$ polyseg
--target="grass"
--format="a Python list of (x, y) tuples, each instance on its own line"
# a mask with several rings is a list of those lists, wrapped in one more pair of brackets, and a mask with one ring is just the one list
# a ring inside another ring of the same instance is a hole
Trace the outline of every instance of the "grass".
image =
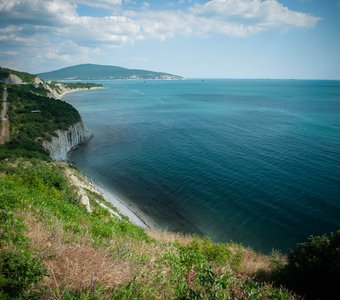
[[(35, 272), (37, 278), (22, 288), (18, 297), (26, 298), (36, 296), (45, 299), (233, 299), (237, 298), (266, 299), (274, 294), (276, 299), (294, 299), (294, 295), (286, 290), (255, 282), (252, 278), (253, 267), (250, 274), (245, 274), (242, 269), (251, 250), (233, 243), (214, 244), (208, 238), (202, 239), (197, 237), (154, 231), (148, 233), (124, 219), (113, 216), (98, 204), (106, 200), (92, 190), (88, 191), (93, 206), (90, 214), (81, 203), (77, 193), (65, 173), (76, 172), (82, 181), (81, 175), (67, 164), (48, 162), (35, 159), (15, 159), (0, 162), (0, 203), (2, 203), (2, 213), (13, 217), (11, 222), (1, 228), (7, 242), (1, 248), (2, 253), (20, 252), (21, 247), (26, 247), (29, 252), (27, 256), (38, 263)], [(11, 295), (7, 288), (2, 290), (3, 295)], [(6, 274), (1, 274), (2, 278), (6, 278)], [(20, 246), (22, 239), (25, 246)], [(19, 267), (22, 262), (15, 262)], [(251, 259), (256, 259), (255, 253)]]

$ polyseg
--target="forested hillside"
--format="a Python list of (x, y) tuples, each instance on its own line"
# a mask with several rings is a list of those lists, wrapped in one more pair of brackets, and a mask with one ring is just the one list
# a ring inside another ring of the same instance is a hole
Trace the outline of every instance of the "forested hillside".
[(80, 65), (72, 66), (49, 72), (42, 73), (38, 74), (42, 79), (47, 80), (68, 80), (72, 79), (85, 80), (94, 80), (117, 79), (181, 79), (181, 77), (179, 76), (161, 72), (147, 71), (149, 70), (130, 69), (122, 68), (122, 67), (102, 65), (90, 64), (82, 64)]

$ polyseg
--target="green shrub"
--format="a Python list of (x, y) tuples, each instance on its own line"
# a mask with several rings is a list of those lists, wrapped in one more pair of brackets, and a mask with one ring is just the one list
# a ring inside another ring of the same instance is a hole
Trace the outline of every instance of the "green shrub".
[(196, 249), (190, 245), (191, 246), (185, 247), (185, 246), (180, 248), (179, 259), (180, 257), (180, 263), (184, 268), (185, 270), (189, 270), (195, 267), (207, 262), (207, 261), (205, 257), (202, 253), (202, 252), (197, 249)]
[(120, 286), (115, 289), (113, 294), (112, 296), (112, 300), (128, 300), (147, 299), (152, 299), (151, 296), (152, 293), (151, 288), (141, 283), (139, 283), (135, 278), (132, 280), (127, 284)]
[[(62, 83), (65, 87), (73, 89), (82, 88), (82, 89), (86, 88), (88, 89), (96, 87), (103, 87), (103, 85), (101, 84), (92, 83), (72, 82), (64, 82)], [(52, 85), (54, 84), (55, 88), (57, 82), (53, 82), (49, 84)]]
[(0, 161), (2, 160), (15, 159), (20, 157), (21, 158), (29, 158), (27, 159), (35, 158), (40, 159), (45, 161), (49, 161), (50, 159), (47, 152), (41, 148), (38, 144), (34, 144), (34, 148), (25, 144), (24, 149), (20, 149), (19, 143), (15, 142), (16, 141), (12, 141), (7, 144), (4, 145), (0, 145)]
[[(241, 253), (239, 250), (239, 245), (234, 243), (214, 243), (207, 237), (203, 238), (205, 239), (196, 238), (186, 246), (180, 246), (182, 251), (185, 250), (191, 250), (196, 252), (204, 257), (210, 264), (215, 265), (228, 265), (232, 270), (237, 270), (240, 264), (241, 257)], [(234, 251), (231, 251), (233, 247)]]
[(71, 290), (67, 288), (63, 291), (62, 295), (62, 299), (65, 300), (102, 300), (107, 299), (104, 295), (103, 290), (96, 286), (94, 281), (92, 286), (89, 288), (84, 288), (80, 287), (79, 289), (75, 290)]
[(18, 194), (14, 189), (15, 189), (14, 185), (0, 178), (0, 248), (7, 247), (13, 245), (19, 246), (23, 246), (27, 245), (27, 240), (23, 233), (25, 227), (24, 226), (23, 219), (15, 215), (15, 212), (20, 204)]
[(186, 284), (184, 289), (180, 290), (178, 295), (178, 299), (184, 300), (199, 299), (227, 299), (227, 290), (228, 282), (231, 278), (231, 274), (227, 273), (220, 275), (216, 274), (208, 264), (203, 264), (187, 275), (185, 280)]
[(7, 295), (13, 298), (18, 298), (19, 296), (27, 298), (31, 288), (42, 280), (43, 276), (47, 274), (46, 268), (43, 265), (40, 260), (36, 258), (27, 250), (21, 250), (17, 251), (6, 251), (1, 253), (0, 264), (0, 288), (3, 294)]
[(47, 271), (39, 259), (35, 257), (29, 249), (29, 243), (24, 233), (25, 228), (23, 218), (19, 217), (16, 213), (22, 203), (22, 198), (24, 194), (22, 188), (17, 186), (11, 182), (0, 178), (0, 295), (1, 299), (33, 298), (30, 289), (40, 282)]
[(0, 247), (7, 245), (14, 245), (21, 246), (26, 244), (27, 240), (23, 233), (24, 227), (25, 229), (22, 218), (18, 218), (12, 211), (5, 209), (1, 208), (0, 211)]
[(279, 281), (299, 293), (304, 295), (309, 299), (336, 299), (340, 294), (340, 229), (339, 231), (326, 235), (309, 237), (308, 241), (298, 245), (296, 249), (291, 252), (288, 257), (288, 264), (281, 272)]

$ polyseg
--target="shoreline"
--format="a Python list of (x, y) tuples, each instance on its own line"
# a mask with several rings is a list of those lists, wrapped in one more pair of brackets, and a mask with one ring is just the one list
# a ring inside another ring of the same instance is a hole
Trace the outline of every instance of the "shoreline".
[(68, 94), (81, 91), (95, 90), (104, 89), (104, 87), (91, 87), (89, 88), (80, 88), (65, 90), (60, 94), (58, 94), (59, 99), (62, 100), (63, 97)]
[[(106, 201), (110, 203), (118, 210), (120, 214), (128, 218), (129, 221), (134, 224), (145, 229), (149, 229), (154, 230), (160, 229), (159, 225), (155, 223), (152, 219), (144, 214), (137, 206), (125, 201), (117, 195), (107, 187), (105, 187), (102, 183), (97, 181), (75, 165), (75, 166), (87, 181), (89, 186), (94, 190), (98, 192)], [(63, 100), (62, 97), (73, 92), (93, 90), (103, 89), (105, 87), (93, 87), (91, 88), (80, 88), (64, 91), (60, 96), (60, 100)], [(77, 148), (86, 146), (86, 142), (85, 144), (78, 145)], [(71, 155), (77, 149), (74, 149), (68, 154)]]
[(85, 177), (89, 179), (91, 183), (105, 199), (107, 201), (113, 205), (119, 212), (121, 214), (127, 217), (131, 223), (138, 226), (146, 229), (150, 229), (154, 230), (159, 229), (159, 226), (143, 213), (138, 207), (131, 204), (124, 200), (106, 187), (101, 183), (96, 182), (96, 181), (88, 177), (81, 169), (80, 171)]
[[(73, 164), (73, 166), (77, 171), (75, 174), (69, 167), (65, 173), (72, 184), (79, 189), (80, 201), (87, 209), (90, 213), (92, 211), (88, 196), (86, 196), (86, 189), (101, 196), (105, 202), (103, 203), (97, 201), (98, 204), (109, 211), (119, 219), (127, 218), (129, 222), (144, 229), (153, 230), (160, 230), (161, 228), (155, 221), (139, 209), (137, 205), (128, 200), (125, 200), (122, 196), (118, 195), (108, 187), (104, 186), (99, 180), (89, 176), (82, 170)], [(114, 206), (112, 207), (108, 206), (107, 204)], [(113, 207), (117, 210), (112, 210)]]

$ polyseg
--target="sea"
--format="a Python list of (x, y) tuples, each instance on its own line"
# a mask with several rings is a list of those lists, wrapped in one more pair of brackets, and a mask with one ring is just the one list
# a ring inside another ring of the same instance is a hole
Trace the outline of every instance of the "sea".
[(164, 230), (209, 236), (215, 242), (234, 241), (268, 254), (274, 249), (285, 253), (310, 236), (331, 232), (340, 228), (340, 81), (298, 80), (286, 80), (188, 79), (175, 81), (147, 80), (123, 80), (99, 81), (104, 85), (104, 89), (68, 94), (63, 99), (72, 104), (80, 113), (86, 126), (94, 133), (94, 138), (73, 153), (71, 159), (86, 175), (131, 205), (136, 207)]

